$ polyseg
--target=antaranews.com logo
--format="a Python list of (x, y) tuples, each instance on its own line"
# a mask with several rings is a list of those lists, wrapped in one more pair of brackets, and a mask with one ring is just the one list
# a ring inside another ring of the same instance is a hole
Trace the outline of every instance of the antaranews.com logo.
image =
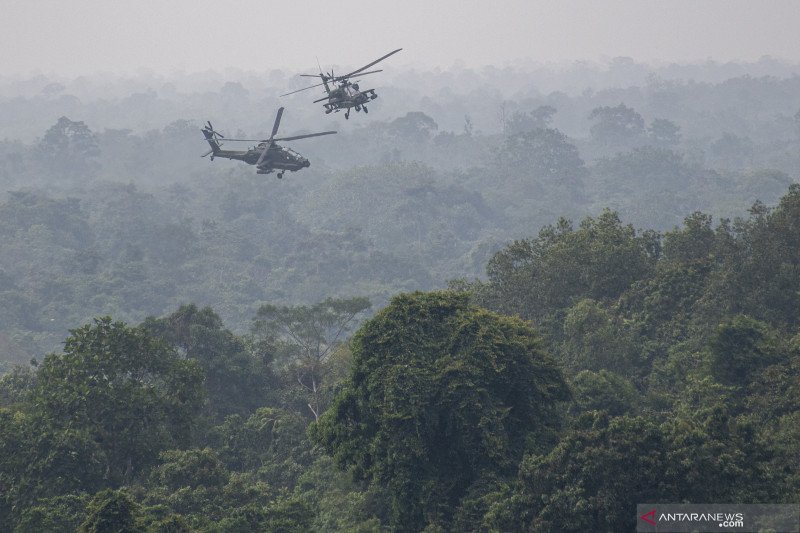
[(728, 532), (755, 533), (766, 530), (775, 532), (800, 533), (800, 505), (743, 504), (661, 504), (637, 504), (637, 532), (681, 533), (686, 532)]

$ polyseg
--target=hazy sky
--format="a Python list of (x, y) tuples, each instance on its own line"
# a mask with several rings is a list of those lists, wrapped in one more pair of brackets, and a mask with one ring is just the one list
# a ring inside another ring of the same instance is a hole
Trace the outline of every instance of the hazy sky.
[(294, 70), (311, 68), (318, 56), (323, 65), (336, 64), (358, 67), (399, 46), (405, 50), (386, 62), (396, 66), (450, 67), (458, 61), (467, 66), (504, 65), (526, 58), (542, 62), (629, 56), (644, 61), (754, 60), (764, 55), (800, 62), (800, 2), (793, 0), (594, 0), (590, 1), (474, 0), (115, 0), (0, 0), (0, 75), (25, 75), (36, 72), (72, 75), (105, 71), (131, 74), (142, 68), (159, 72), (221, 70), (227, 67), (258, 71), (285, 68)]

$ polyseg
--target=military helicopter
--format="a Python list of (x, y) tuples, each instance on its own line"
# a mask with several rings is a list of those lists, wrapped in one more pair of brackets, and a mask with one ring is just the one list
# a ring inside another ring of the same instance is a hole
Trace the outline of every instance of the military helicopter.
[(312, 75), (306, 74), (300, 74), (300, 76), (311, 77), (319, 77), (322, 83), (299, 89), (280, 96), (285, 96), (320, 86), (324, 86), (327, 96), (312, 102), (317, 103), (327, 100), (323, 105), (327, 114), (345, 109), (345, 118), (349, 119), (350, 109), (354, 108), (357, 112), (362, 110), (368, 114), (366, 103), (378, 97), (374, 89), (360, 90), (358, 83), (349, 81), (350, 78), (358, 74), (360, 76), (381, 72), (382, 69), (366, 72), (362, 72), (403, 49), (399, 48), (362, 67), (345, 75), (335, 76), (333, 72), (324, 74), (320, 66), (320, 73)]
[[(211, 149), (200, 157), (211, 155), (212, 162), (217, 157), (240, 160), (252, 165), (256, 165), (257, 174), (268, 174), (277, 170), (277, 178), (282, 178), (285, 171), (293, 172), (310, 166), (309, 160), (290, 149), (279, 146), (276, 141), (289, 141), (338, 133), (334, 131), (330, 131), (278, 138), (274, 137), (279, 127), (284, 108), (282, 107), (278, 110), (270, 138), (266, 140), (226, 138), (214, 130), (209, 120), (206, 127), (201, 130)], [(247, 150), (221, 150), (221, 139), (227, 142), (257, 142), (257, 145)]]

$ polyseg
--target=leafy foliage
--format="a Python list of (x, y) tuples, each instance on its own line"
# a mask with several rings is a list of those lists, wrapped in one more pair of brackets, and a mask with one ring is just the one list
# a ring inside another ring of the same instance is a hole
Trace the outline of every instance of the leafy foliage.
[(599, 301), (617, 298), (636, 281), (644, 277), (654, 267), (660, 250), (657, 237), (651, 233), (638, 234), (632, 226), (622, 224), (617, 214), (605, 210), (597, 219), (586, 218), (575, 231), (569, 221), (562, 219), (556, 225), (543, 228), (535, 239), (517, 241), (494, 256), (487, 267), (489, 283), (479, 296), (480, 301), (505, 312), (517, 313), (526, 318), (541, 318), (554, 311), (569, 307), (576, 299), (591, 298)]
[(60, 171), (69, 176), (77, 177), (96, 172), (97, 168), (96, 158), (100, 153), (96, 137), (88, 127), (81, 121), (73, 121), (63, 115), (54, 126), (47, 130), (40, 143), (38, 149), (41, 160), (49, 167)]
[(325, 379), (330, 370), (330, 359), (340, 345), (355, 319), (371, 306), (367, 298), (333, 299), (329, 298), (311, 307), (301, 306), (291, 308), (284, 306), (264, 305), (258, 310), (252, 330), (267, 342), (275, 342), (287, 374), (303, 389), (303, 394), (308, 400), (306, 404), (316, 420), (329, 401), (323, 387)]
[(354, 466), (358, 476), (387, 484), (393, 500), (393, 524), (402, 529), (420, 529), (428, 523), (450, 520), (450, 509), (465, 493), (465, 489), (484, 476), (513, 472), (514, 461), (528, 446), (544, 446), (551, 430), (557, 426), (554, 404), (567, 398), (566, 386), (551, 360), (541, 352), (537, 336), (520, 321), (494, 315), (470, 306), (463, 295), (448, 293), (418, 293), (396, 297), (391, 304), (363, 326), (354, 338), (354, 366), (349, 386), (337, 397), (334, 404), (313, 430), (314, 438), (328, 449), (342, 466)]
[(609, 419), (605, 415), (589, 412), (579, 420), (577, 428), (569, 431), (548, 455), (527, 455), (520, 466), (518, 483), (509, 502), (500, 501), (494, 505), (487, 518), (490, 528), (508, 531), (621, 531), (635, 528), (635, 514), (628, 512), (619, 512), (619, 509), (635, 509), (636, 504), (645, 501), (669, 501), (671, 493), (661, 480), (666, 461), (664, 436), (656, 425), (643, 418), (622, 417)]
[(192, 437), (192, 422), (204, 400), (201, 385), (202, 373), (195, 363), (179, 359), (177, 354), (139, 329), (127, 327), (106, 317), (73, 331), (65, 344), (64, 353), (47, 355), (37, 373), (37, 384), (30, 399), (49, 425), (58, 430), (88, 432), (104, 455), (107, 479), (114, 484), (127, 482), (154, 462), (161, 450), (174, 446), (187, 445)]
[(601, 106), (593, 109), (589, 115), (589, 119), (597, 122), (589, 129), (593, 137), (607, 144), (624, 144), (636, 139), (645, 133), (645, 125), (643, 117), (633, 109), (628, 107), (622, 103), (616, 106)]
[[(254, 129), (265, 92), (243, 81), (184, 93), (170, 85), (118, 99), (105, 93), (99, 106), (67, 94), (76, 87), (49, 85), (37, 96), (0, 100), (7, 136), (23, 130), (32, 141), (5, 140), (0, 147), (0, 237), (0, 475), (0, 524), (13, 531), (138, 530), (152, 531), (631, 530), (631, 506), (648, 498), (675, 501), (798, 502), (798, 341), (800, 190), (797, 185), (797, 77), (742, 77), (704, 83), (651, 75), (644, 85), (571, 94), (524, 89), (516, 102), (477, 82), (485, 74), (461, 70), (470, 93), (435, 87), (453, 73), (414, 73), (414, 85), (439, 91), (434, 99), (396, 88), (396, 112), (303, 148), (315, 164), (295, 180), (267, 181), (242, 169), (199, 160), (197, 124), (187, 119), (200, 105)], [(632, 61), (619, 59), (597, 77), (643, 75)], [(394, 293), (439, 287), (456, 275), (455, 292), (403, 293), (383, 308)], [(381, 311), (350, 340), (370, 301)], [(99, 313), (142, 325), (134, 328), (104, 318), (64, 334)], [(530, 81), (504, 70), (504, 89)], [(152, 132), (101, 128), (146, 123)], [(488, 279), (468, 282), (488, 265)]]
[(140, 530), (138, 526), (139, 507), (125, 491), (121, 490), (116, 491), (107, 489), (95, 495), (87, 506), (87, 517), (78, 529), (78, 533), (100, 533), (111, 531), (122, 533), (133, 533)]
[(161, 319), (148, 318), (143, 325), (145, 329), (168, 342), (183, 354), (202, 368), (205, 378), (204, 386), (208, 399), (206, 408), (215, 420), (221, 420), (229, 414), (249, 414), (265, 402), (274, 379), (269, 363), (273, 355), (267, 346), (256, 347), (225, 329), (219, 316), (209, 307), (199, 309), (194, 305), (183, 305), (177, 311)]

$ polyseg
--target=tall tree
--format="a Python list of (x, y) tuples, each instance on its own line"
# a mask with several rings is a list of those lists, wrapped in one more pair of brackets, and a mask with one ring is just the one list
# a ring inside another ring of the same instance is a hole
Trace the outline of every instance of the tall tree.
[(593, 138), (604, 144), (619, 144), (626, 145), (642, 138), (645, 133), (645, 122), (641, 115), (633, 109), (621, 103), (616, 106), (603, 106), (594, 108), (589, 115), (589, 119), (596, 122), (589, 128)]
[(105, 456), (106, 484), (117, 485), (131, 481), (146, 467), (154, 463), (160, 451), (168, 448), (188, 445), (204, 398), (202, 387), (202, 371), (196, 363), (181, 359), (176, 352), (141, 329), (129, 327), (106, 317), (72, 331), (66, 342), (63, 354), (49, 354), (38, 369), (36, 386), (31, 395), (31, 401), (51, 426), (57, 430), (84, 431)]
[(201, 366), (205, 375), (204, 385), (208, 399), (206, 410), (213, 419), (219, 421), (232, 414), (248, 415), (267, 402), (274, 379), (270, 366), (273, 354), (268, 346), (254, 346), (225, 328), (220, 317), (209, 307), (199, 309), (193, 304), (183, 305), (172, 314), (159, 319), (147, 318), (143, 324), (143, 328), (171, 344), (181, 353)]
[(671, 147), (677, 145), (680, 141), (680, 127), (670, 120), (658, 118), (653, 120), (647, 130), (649, 138), (658, 146)]
[(638, 233), (631, 225), (623, 225), (615, 212), (606, 210), (598, 218), (585, 218), (578, 229), (574, 229), (570, 221), (562, 219), (556, 225), (543, 228), (535, 239), (516, 241), (496, 254), (486, 267), (490, 282), (478, 299), (493, 309), (511, 314), (517, 313), (526, 318), (541, 318), (555, 311), (569, 307), (576, 299), (589, 298), (600, 301), (617, 298), (636, 281), (647, 276), (654, 266), (660, 253), (659, 237), (651, 232)]
[(563, 133), (557, 130), (548, 128), (542, 128), (506, 136), (500, 156), (500, 163), (511, 171), (532, 177), (545, 183), (549, 182), (562, 185), (572, 190), (579, 195), (583, 187), (583, 180), (587, 173), (586, 169), (577, 149)]
[(672, 493), (662, 479), (666, 458), (665, 437), (657, 425), (645, 418), (621, 417), (610, 419), (605, 413), (589, 412), (580, 417), (575, 428), (569, 431), (552, 451), (545, 455), (527, 454), (520, 467), (518, 481), (511, 492), (498, 500), (486, 517), (488, 529), (495, 531), (630, 531), (635, 529), (635, 518), (631, 510), (639, 503), (649, 501), (670, 501)]
[(509, 135), (534, 131), (533, 130), (550, 128), (553, 119), (553, 115), (557, 112), (556, 108), (549, 105), (542, 105), (527, 113), (518, 111), (513, 113), (506, 123), (505, 128), (505, 133)]
[(358, 330), (353, 341), (354, 362), (350, 382), (311, 431), (313, 438), (330, 452), (341, 467), (353, 467), (357, 476), (385, 484), (392, 498), (393, 525), (401, 530), (420, 530), (428, 524), (447, 525), (455, 508), (473, 485), (515, 472), (517, 462), (528, 447), (544, 446), (557, 423), (556, 405), (568, 396), (566, 385), (552, 359), (543, 352), (537, 334), (519, 319), (500, 316), (469, 304), (467, 295), (449, 292), (402, 294)]
[(39, 156), (46, 166), (56, 173), (73, 177), (81, 177), (93, 174), (97, 170), (98, 166), (95, 159), (100, 153), (96, 137), (92, 131), (81, 121), (73, 121), (63, 115), (45, 134), (38, 146)]
[(759, 371), (774, 363), (778, 362), (780, 358), (779, 350), (775, 333), (770, 329), (768, 325), (745, 316), (737, 315), (717, 327), (711, 339), (708, 353), (710, 368), (713, 376), (721, 383), (726, 385), (743, 386), (753, 381)]
[(371, 306), (367, 298), (357, 297), (348, 299), (337, 299), (329, 298), (312, 306), (297, 306), (293, 307), (268, 305), (262, 306), (258, 311), (253, 324), (253, 332), (264, 341), (276, 343), (286, 369), (305, 392), (308, 408), (316, 421), (318, 419), (326, 402), (322, 395), (322, 386), (329, 369), (328, 364), (330, 357), (342, 343), (358, 317)]
[(140, 507), (126, 491), (107, 489), (96, 494), (87, 506), (87, 517), (78, 529), (78, 533), (134, 533), (141, 530), (138, 521), (140, 517)]

